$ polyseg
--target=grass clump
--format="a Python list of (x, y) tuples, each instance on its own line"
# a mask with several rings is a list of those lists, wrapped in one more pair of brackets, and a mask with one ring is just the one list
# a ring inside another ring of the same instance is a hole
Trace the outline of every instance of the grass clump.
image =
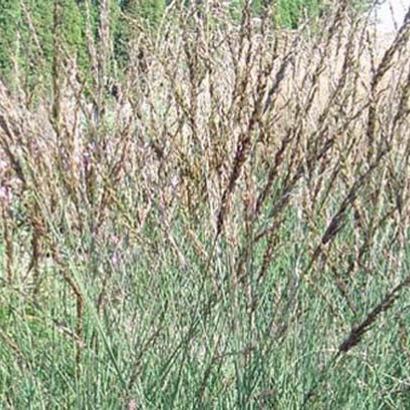
[(54, 57), (53, 93), (42, 92), (33, 96), (24, 86), (13, 92), (4, 82), (0, 86), (0, 107), (2, 272), (0, 294), (0, 396), (5, 408), (45, 407), (92, 408), (352, 408), (407, 407), (409, 341), (408, 296), (409, 168), (409, 18), (391, 42), (378, 47), (365, 16), (355, 13), (351, 3), (342, 1), (317, 30), (305, 23), (296, 31), (278, 30), (269, 11), (257, 22), (248, 3), (238, 25), (231, 22), (229, 7), (208, 10), (215, 24), (207, 25), (207, 17), (172, 3), (158, 33), (142, 30), (131, 41), (128, 70), (117, 77), (109, 77), (112, 48), (108, 36), (102, 36), (91, 54), (96, 60), (94, 81), (83, 77), (75, 62), (63, 50)]

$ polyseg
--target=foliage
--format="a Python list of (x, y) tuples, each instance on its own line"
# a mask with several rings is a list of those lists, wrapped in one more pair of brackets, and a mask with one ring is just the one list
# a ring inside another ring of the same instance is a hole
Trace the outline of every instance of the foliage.
[(10, 73), (13, 66), (13, 56), (18, 55), (19, 43), (19, 39), (17, 35), (19, 26), (19, 22), (21, 19), (21, 13), (19, 3), (13, 0), (7, 0), (0, 3), (0, 71), (3, 73)]

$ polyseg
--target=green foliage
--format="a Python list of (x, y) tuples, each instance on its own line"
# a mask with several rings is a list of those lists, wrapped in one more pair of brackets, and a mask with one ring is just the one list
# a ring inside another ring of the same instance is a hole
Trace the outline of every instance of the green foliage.
[(167, 5), (165, 0), (127, 0), (119, 3), (119, 7), (114, 12), (116, 17), (113, 21), (112, 29), (113, 33), (114, 52), (115, 60), (120, 66), (124, 66), (129, 61), (129, 48), (132, 47), (131, 41), (137, 35), (136, 30), (139, 30), (139, 23), (143, 22), (146, 30), (153, 30), (157, 29), (162, 19)]
[(11, 68), (17, 64), (21, 79), (26, 84), (44, 83), (50, 75), (53, 57), (57, 41), (59, 50), (65, 54), (75, 58), (81, 68), (85, 68), (88, 63), (85, 33), (85, 18), (84, 3), (73, 0), (66, 0), (58, 2), (51, 0), (24, 0), (20, 3), (11, 0), (6, 2), (2, 2), (0, 6), (0, 74), (8, 80), (18, 80), (11, 78)]
[(2, 3), (0, 13), (0, 72), (9, 80), (18, 80), (10, 78), (12, 65), (17, 64), (21, 82), (33, 87), (37, 84), (46, 81), (51, 72), (51, 68), (55, 47), (54, 31), (58, 34), (60, 46), (68, 53), (81, 56), (80, 60), (85, 61), (84, 54), (85, 43), (82, 29), (83, 21), (81, 13), (75, 0), (68, 0), (64, 1), (63, 7), (59, 7), (58, 23), (54, 21), (54, 7), (59, 5), (51, 0), (27, 0), (20, 2), (10, 1), (6, 4)]
[(85, 23), (84, 15), (81, 14), (81, 11), (78, 6), (76, 0), (64, 0), (64, 6), (62, 9), (62, 26), (63, 38), (64, 44), (68, 47), (68, 51), (75, 53), (79, 53), (83, 52), (85, 46), (84, 35), (84, 30), (83, 30)]
[(18, 36), (17, 36), (19, 24), (21, 18), (20, 3), (13, 0), (5, 0), (0, 3), (0, 71), (3, 75), (11, 73), (12, 67), (12, 57), (17, 52), (19, 45)]
[(148, 21), (151, 26), (155, 26), (160, 22), (165, 10), (166, 4), (165, 0), (140, 0), (139, 3), (139, 8), (138, 12), (144, 19)]
[(289, 28), (293, 29), (297, 28), (301, 20), (308, 18), (317, 17), (323, 9), (324, 5), (324, 0), (279, 0), (278, 5), (279, 10), (278, 15), (278, 22), (280, 26)]
[(142, 18), (147, 22), (150, 27), (154, 27), (160, 22), (165, 10), (166, 6), (166, 0), (128, 0), (121, 3), (121, 9), (124, 14), (131, 19), (136, 18)]

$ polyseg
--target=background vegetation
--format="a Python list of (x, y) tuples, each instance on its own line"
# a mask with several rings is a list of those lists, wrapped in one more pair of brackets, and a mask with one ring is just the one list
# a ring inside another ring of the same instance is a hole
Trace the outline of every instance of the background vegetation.
[[(76, 57), (78, 66), (90, 76), (90, 63), (89, 48), (90, 40), (98, 41), (102, 34), (100, 30), (101, 3), (97, 1), (87, 0), (24, 0), (20, 1), (6, 0), (0, 3), (0, 75), (9, 82), (15, 81), (17, 75), (27, 85), (34, 87), (43, 79), (45, 83), (49, 82), (52, 71), (52, 61), (55, 50), (55, 36), (59, 36), (58, 43), (66, 53)], [(109, 35), (114, 51), (110, 64), (112, 69), (118, 68), (124, 69), (128, 63), (128, 49), (131, 38), (135, 38), (141, 28), (136, 22), (138, 21), (144, 25), (144, 29), (159, 30), (167, 6), (172, 2), (168, 0), (122, 0), (120, 1), (109, 1)], [(275, 3), (275, 19), (278, 26), (296, 29), (300, 21), (306, 18), (318, 18), (327, 8), (328, 1), (323, 0), (280, 0)], [(220, 3), (228, 6), (233, 21), (239, 22), (245, 2), (241, 0), (233, 0)], [(251, 2), (253, 16), (263, 16), (265, 1), (255, 0)], [(198, 1), (193, 3), (183, 2), (185, 9), (195, 6), (204, 11), (211, 2)], [(363, 1), (357, 4), (367, 4)]]
[(410, 193), (409, 178), (410, 18), (392, 40), (381, 47), (356, 4), (345, 0), (308, 24), (284, 24), (298, 28), (290, 32), (277, 23), (286, 19), (284, 3), (276, 2), (255, 20), (256, 4), (245, 3), (237, 15), (233, 4), (190, 7), (179, 2), (151, 9), (131, 2), (118, 4), (110, 2), (54, 2), (54, 8), (36, 8), (40, 2), (18, 2), (0, 14), (8, 28), (1, 40), (4, 81), (0, 82), (0, 207), (1, 215), (0, 342), (0, 401), (4, 408), (116, 408), (318, 408), (409, 408), (409, 239)]

